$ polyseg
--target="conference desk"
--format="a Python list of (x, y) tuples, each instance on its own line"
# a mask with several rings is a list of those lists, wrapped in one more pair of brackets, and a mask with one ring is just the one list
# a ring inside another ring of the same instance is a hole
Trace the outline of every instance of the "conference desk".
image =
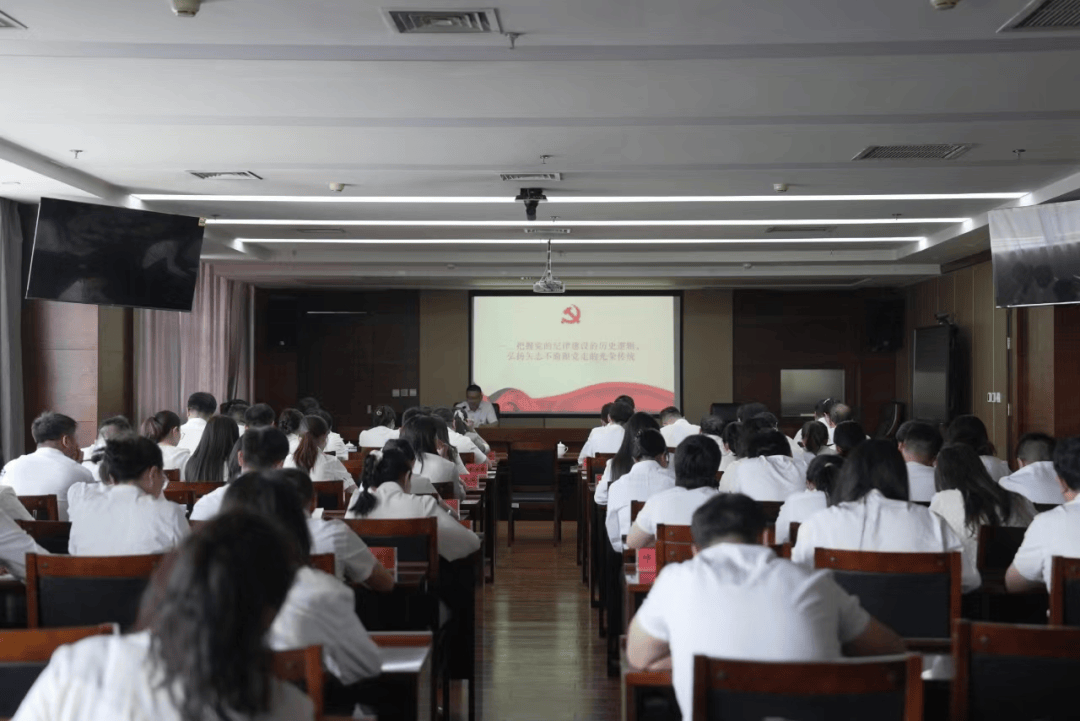
[(432, 721), (437, 715), (436, 687), (432, 677), (434, 649), (432, 633), (428, 631), (418, 632), (379, 632), (371, 634), (371, 638), (380, 649), (382, 656), (382, 668), (379, 680), (400, 694), (400, 701), (394, 705), (402, 710), (405, 721)]

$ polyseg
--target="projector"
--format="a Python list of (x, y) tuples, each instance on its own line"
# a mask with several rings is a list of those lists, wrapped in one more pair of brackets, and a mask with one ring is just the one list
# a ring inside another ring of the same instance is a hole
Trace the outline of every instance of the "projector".
[(560, 294), (565, 293), (565, 287), (563, 282), (553, 277), (549, 270), (544, 276), (533, 285), (533, 292), (540, 294)]

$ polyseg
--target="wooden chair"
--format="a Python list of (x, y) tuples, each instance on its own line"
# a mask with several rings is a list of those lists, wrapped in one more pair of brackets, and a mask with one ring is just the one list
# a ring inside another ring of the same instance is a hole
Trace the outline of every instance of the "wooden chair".
[(645, 504), (645, 501), (631, 501), (630, 508), (630, 518), (632, 524)]
[(718, 484), (722, 481), (724, 475), (724, 471), (717, 471), (716, 475), (716, 479)]
[(180, 469), (171, 469), (167, 470), (164, 470), (164, 474), (169, 484), (175, 484), (181, 482), (180, 475)]
[(369, 546), (382, 547), (392, 546), (398, 548), (398, 562), (427, 562), (427, 581), (433, 585), (437, 583), (439, 570), (437, 519), (433, 517), (398, 519), (343, 519), (345, 523)]
[(476, 454), (473, 452), (466, 452), (458, 454), (463, 464), (468, 465), (476, 463)]
[(27, 521), (19, 520), (15, 522), (33, 538), (38, 545), (53, 554), (63, 555), (68, 553), (68, 546), (70, 538), (71, 523), (58, 521)]
[(12, 717), (36, 680), (48, 663), (53, 653), (59, 646), (74, 643), (85, 638), (98, 635), (111, 635), (117, 632), (117, 627), (111, 623), (91, 626), (55, 629), (3, 630), (3, 639), (0, 643), (0, 718)]
[(777, 520), (779, 515), (780, 509), (783, 505), (783, 501), (758, 501), (757, 503), (763, 510), (767, 523), (774, 524)]
[[(363, 472), (364, 460), (349, 460), (340, 461), (342, 464), (352, 477), (355, 482), (360, 483), (360, 478)], [(366, 458), (366, 453), (364, 457)]]
[(179, 485), (184, 489), (190, 491), (196, 501), (202, 497), (224, 486), (225, 482), (198, 481), (200, 482), (185, 482)]
[(35, 519), (39, 521), (59, 521), (58, 504), (57, 497), (54, 493), (47, 495), (38, 495), (18, 496), (18, 500)]
[(693, 721), (755, 721), (766, 718), (789, 719), (880, 719), (887, 718), (920, 721), (923, 717), (922, 659), (914, 653), (901, 656), (881, 657), (871, 660), (846, 660), (831, 662), (779, 663), (723, 660), (694, 656), (694, 680)]
[(792, 545), (786, 542), (781, 544), (777, 544), (773, 543), (767, 544), (774, 552), (778, 557), (790, 560)]
[(273, 652), (272, 668), (274, 676), (281, 680), (297, 685), (310, 697), (315, 708), (315, 720), (322, 719), (324, 711), (324, 678), (321, 646), (316, 645), (300, 649)]
[(858, 596), (862, 606), (874, 617), (906, 639), (910, 648), (929, 651), (941, 651), (949, 647), (953, 622), (961, 615), (961, 553), (892, 553), (816, 548), (815, 553), (815, 567), (831, 569), (838, 584), (850, 593)]
[(791, 522), (789, 528), (789, 541), (793, 548), (797, 542), (798, 531), (801, 524), (800, 522)]
[(1078, 714), (1074, 680), (1080, 675), (1080, 629), (958, 621), (954, 624), (953, 645), (954, 676), (952, 681), (951, 714), (952, 721), (1012, 721), (1016, 719), (1076, 719)]
[(991, 526), (984, 525), (979, 528), (977, 543), (977, 567), (980, 572), (986, 572), (1003, 575), (1011, 564), (1022, 542), (1027, 528), (1019, 527)]
[(335, 480), (331, 481), (318, 481), (312, 483), (317, 507), (329, 510), (344, 510), (347, 502), (344, 491), (344, 482), (340, 480)]
[(656, 545), (656, 556), (657, 574), (668, 563), (677, 563), (685, 561), (692, 557), (692, 538), (690, 526), (657, 524)]
[(1050, 606), (1049, 623), (1055, 625), (1080, 627), (1080, 559), (1054, 556), (1051, 562), (1051, 571)]
[(311, 554), (309, 565), (314, 568), (330, 575), (335, 575), (336, 565), (335, 555), (332, 553), (325, 553), (321, 554)]
[(440, 482), (433, 482), (432, 485), (440, 499), (447, 500), (452, 500), (457, 498), (456, 493), (456, 482), (452, 481), (444, 481)]
[(223, 482), (183, 482), (174, 484), (170, 483), (168, 487), (164, 489), (163, 496), (166, 500), (186, 506), (189, 516), (195, 503), (204, 496), (225, 485)]
[(27, 553), (26, 603), (29, 628), (80, 626), (103, 623), (117, 623), (125, 630), (131, 627), (137, 618), (140, 601), (152, 575), (163, 559), (162, 554), (131, 556), (100, 557), (80, 556), (42, 556)]
[(516, 442), (511, 444), (508, 462), (510, 477), (510, 508), (508, 516), (508, 545), (512, 546), (515, 539), (515, 511), (534, 510), (551, 512), (553, 521), (553, 545), (561, 543), (561, 510), (557, 451), (545, 442)]

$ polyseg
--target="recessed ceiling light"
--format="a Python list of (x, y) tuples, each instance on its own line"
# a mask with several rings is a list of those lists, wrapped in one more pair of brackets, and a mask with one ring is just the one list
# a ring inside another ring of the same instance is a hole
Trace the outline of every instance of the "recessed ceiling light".
[[(803, 195), (657, 196), (563, 196), (548, 194), (547, 203), (601, 204), (606, 203), (665, 203), (760, 202), (807, 202), (938, 200), (995, 200), (1018, 199), (1025, 196), (1027, 192), (1003, 193), (890, 194), (834, 195)], [(305, 196), (172, 194), (135, 194), (134, 198), (145, 201), (251, 202), (264, 203), (327, 203), (350, 204), (379, 203), (395, 204), (468, 203), (511, 203), (518, 202), (511, 196)]]
[[(805, 244), (892, 243), (915, 242), (925, 240), (921, 235), (908, 237), (840, 238), (761, 239), (587, 239), (551, 238), (552, 244), (575, 245), (621, 245), (662, 244), (666, 245), (689, 244), (695, 245), (708, 244)], [(236, 238), (239, 242), (255, 244), (343, 244), (366, 245), (422, 244), (445, 245), (522, 245), (545, 244), (549, 241), (541, 238), (489, 239), (356, 239), (286, 238)]]
[(493, 220), (370, 220), (240, 219), (209, 218), (205, 220), (207, 225), (291, 226), (382, 226), (405, 227), (537, 227), (552, 226), (607, 227), (686, 227), (731, 226), (823, 225), (929, 224), (934, 223), (950, 224), (968, 222), (968, 217), (914, 218), (897, 217), (899, 218), (841, 219), (754, 219), (660, 220), (582, 220), (568, 221), (561, 218), (557, 221)]

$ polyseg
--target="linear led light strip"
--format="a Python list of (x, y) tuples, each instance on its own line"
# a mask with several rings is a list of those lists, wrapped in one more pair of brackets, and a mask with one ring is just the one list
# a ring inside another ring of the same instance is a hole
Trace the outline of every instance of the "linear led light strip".
[(207, 225), (292, 226), (398, 226), (423, 227), (535, 227), (666, 226), (766, 226), (789, 225), (845, 225), (959, 223), (967, 222), (969, 218), (960, 217), (932, 218), (898, 218), (847, 219), (747, 220), (723, 219), (693, 220), (580, 220), (537, 221), (519, 220), (382, 220), (234, 219), (212, 218), (204, 220)]
[[(887, 243), (916, 242), (926, 240), (921, 236), (908, 237), (842, 238), (793, 238), (771, 239), (585, 239), (551, 238), (553, 244), (571, 245), (652, 244), (674, 245), (679, 244), (764, 244), (845, 243)], [(372, 245), (407, 244), (490, 245), (546, 244), (548, 239), (534, 238), (509, 240), (505, 239), (381, 239), (267, 238), (237, 238), (239, 242), (255, 244), (339, 244)]]
[[(798, 202), (803, 201), (826, 202), (850, 201), (951, 200), (998, 200), (1017, 199), (1027, 196), (1027, 192), (1004, 193), (889, 194), (837, 195), (780, 195), (710, 196), (570, 196), (548, 195), (547, 203), (669, 203), (756, 202)], [(144, 201), (254, 202), (259, 203), (316, 203), (339, 204), (381, 203), (394, 204), (432, 204), (436, 203), (457, 204), (475, 203), (480, 204), (519, 203), (513, 196), (313, 196), (222, 195), (141, 194), (132, 197)]]

